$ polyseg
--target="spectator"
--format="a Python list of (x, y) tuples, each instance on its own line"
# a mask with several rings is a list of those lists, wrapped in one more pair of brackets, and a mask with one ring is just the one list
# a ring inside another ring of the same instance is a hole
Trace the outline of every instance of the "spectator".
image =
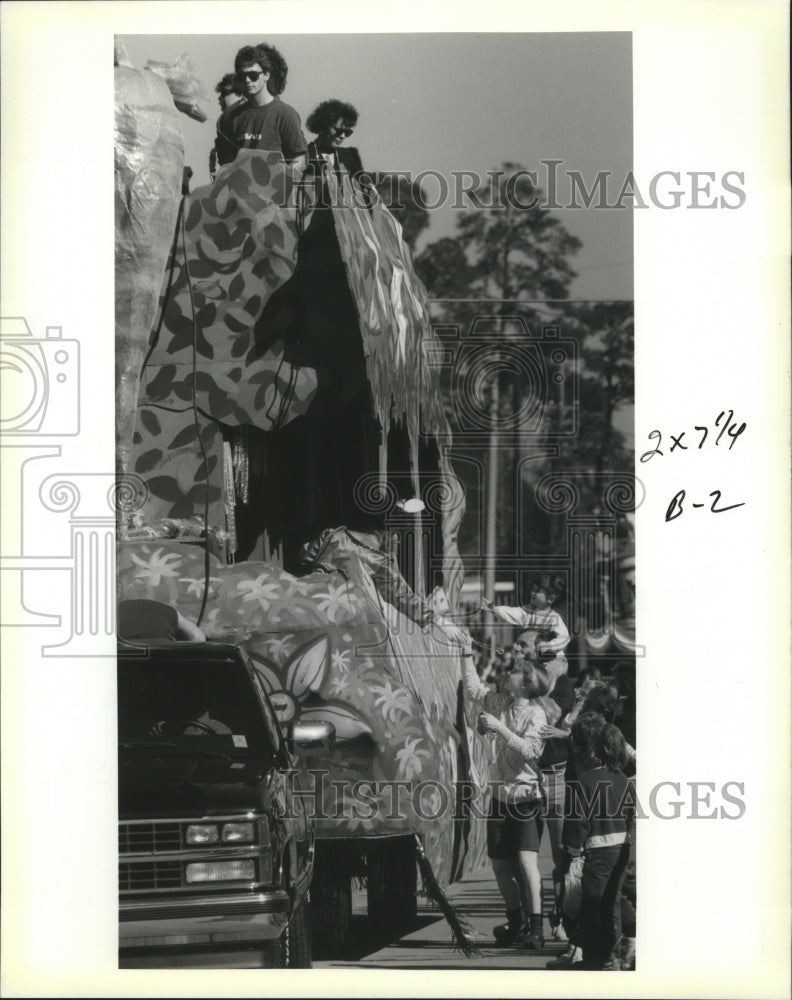
[(618, 699), (603, 682), (590, 689), (581, 703), (580, 713), (591, 712), (596, 712), (602, 715), (609, 724), (615, 722), (620, 707)]
[(582, 698), (598, 683), (602, 681), (602, 674), (600, 669), (596, 666), (592, 665), (585, 668), (577, 677), (576, 684)]
[(528, 630), (519, 634), (513, 646), (513, 654), (516, 659), (523, 659), (532, 663), (537, 673), (545, 681), (548, 693), (539, 699), (544, 709), (548, 725), (556, 725), (561, 717), (560, 705), (550, 696), (556, 682), (556, 676), (548, 668), (548, 664), (540, 659), (538, 651), (537, 632)]
[(621, 707), (617, 717), (617, 724), (621, 730), (628, 744), (636, 748), (636, 703), (635, 660), (625, 660), (617, 663), (614, 672), (614, 678)]
[[(545, 739), (544, 751), (540, 760), (540, 765), (545, 781), (546, 797), (544, 821), (550, 843), (553, 861), (554, 910), (550, 920), (554, 940), (563, 941), (567, 939), (561, 919), (561, 889), (563, 882), (563, 860), (562, 833), (565, 810), (565, 774), (569, 753), (568, 732), (549, 725), (542, 728), (542, 735)], [(574, 683), (568, 676), (562, 675), (557, 680), (549, 697), (558, 705), (561, 719), (565, 718), (574, 706)]]
[[(541, 882), (538, 864), (538, 854), (541, 836), (541, 780), (538, 764), (543, 745), (539, 731), (546, 721), (544, 711), (536, 699), (547, 692), (547, 681), (539, 676), (532, 664), (517, 658), (512, 670), (505, 675), (501, 692), (493, 693), (476, 675), (472, 659), (472, 645), (469, 638), (463, 647), (463, 681), (466, 697), (480, 705), (479, 732), (493, 732), (497, 738), (494, 760), (494, 779), (487, 828), (488, 855), (491, 859), (495, 876), (506, 906), (506, 923), (495, 928), (496, 941), (502, 945), (518, 943), (527, 948), (541, 948), (544, 944), (542, 920)], [(523, 921), (522, 904), (524, 898), (528, 911), (527, 920)]]
[[(572, 804), (580, 797), (579, 786), (579, 779), (586, 770), (593, 753), (594, 741), (606, 723), (603, 717), (597, 713), (591, 712), (582, 715), (566, 733), (569, 745), (565, 775), (565, 804), (564, 823), (562, 829), (562, 846), (566, 831), (568, 818)], [(580, 953), (579, 938), (579, 922), (577, 918), (572, 919), (568, 914), (565, 899), (564, 883), (569, 879), (572, 859), (567, 851), (563, 849), (559, 874), (561, 879), (561, 901), (562, 921), (568, 940), (567, 949), (560, 955), (546, 964), (548, 969), (563, 969), (571, 966)], [(543, 732), (553, 732), (561, 736), (561, 731), (550, 730), (546, 728)]]
[(584, 746), (577, 763), (584, 772), (579, 778), (564, 827), (564, 846), (570, 857), (584, 855), (579, 935), (583, 956), (582, 967), (588, 969), (621, 968), (621, 960), (614, 957), (623, 935), (627, 941), (628, 963), (634, 960), (636, 892), (630, 843), (634, 832), (634, 796), (629, 795), (630, 782), (623, 772), (625, 760), (625, 742), (621, 733), (614, 725), (606, 723), (596, 735), (590, 748)]
[(497, 606), (491, 601), (483, 599), (481, 607), (494, 613), (496, 618), (510, 624), (541, 631), (542, 635), (536, 645), (537, 652), (554, 678), (568, 672), (568, 663), (564, 652), (571, 638), (562, 617), (554, 607), (563, 597), (565, 586), (562, 577), (543, 572), (534, 577), (530, 586), (530, 603), (523, 607)]

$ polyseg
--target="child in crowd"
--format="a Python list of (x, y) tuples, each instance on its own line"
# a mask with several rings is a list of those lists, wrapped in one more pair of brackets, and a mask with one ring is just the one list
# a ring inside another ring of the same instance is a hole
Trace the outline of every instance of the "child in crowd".
[[(549, 840), (553, 859), (553, 881), (555, 905), (550, 918), (553, 940), (564, 942), (567, 938), (561, 919), (561, 903), (564, 863), (564, 855), (562, 843), (562, 833), (565, 810), (565, 774), (569, 753), (568, 731), (562, 729), (557, 730), (552, 723), (552, 716), (546, 712), (550, 724), (541, 731), (546, 740), (540, 764), (544, 778), (546, 794), (545, 811), (543, 817)], [(561, 675), (556, 681), (549, 698), (554, 702), (560, 717), (557, 724), (559, 728), (574, 706), (574, 683), (568, 675)]]
[(584, 668), (578, 675), (576, 681), (576, 687), (581, 699), (585, 697), (592, 688), (603, 682), (602, 679), (602, 673), (598, 666), (593, 665)]
[[(634, 708), (632, 712), (632, 721), (628, 715), (624, 715), (624, 707), (620, 699), (615, 696), (603, 681), (597, 681), (567, 717), (567, 724), (573, 724), (578, 717), (589, 712), (594, 712), (600, 714), (606, 722), (615, 724), (626, 738), (626, 730), (634, 731)], [(636, 750), (630, 742), (625, 743), (626, 760), (625, 773), (632, 776), (635, 772)], [(543, 733), (546, 739), (557, 735), (554, 729)]]
[(530, 583), (530, 603), (523, 607), (497, 606), (491, 601), (482, 599), (481, 606), (506, 623), (536, 630), (549, 636), (537, 642), (537, 651), (551, 680), (551, 687), (557, 677), (568, 672), (565, 650), (570, 640), (569, 632), (560, 614), (554, 609), (554, 605), (562, 599), (565, 585), (562, 577), (543, 572), (535, 576)]
[[(564, 820), (562, 826), (562, 849), (558, 872), (559, 879), (563, 884), (568, 874), (572, 857), (563, 847), (564, 833), (566, 829), (566, 819), (570, 811), (570, 805), (579, 798), (579, 780), (583, 773), (589, 769), (589, 763), (593, 755), (594, 743), (606, 720), (596, 712), (586, 712), (579, 717), (569, 730), (559, 730), (552, 727), (545, 727), (542, 734), (548, 739), (555, 737), (563, 739), (564, 731), (568, 742), (568, 751), (565, 772), (565, 803)], [(580, 957), (579, 936), (579, 921), (568, 917), (562, 887), (560, 904), (564, 914), (563, 921), (564, 930), (568, 936), (568, 946), (564, 953), (547, 963), (547, 968), (561, 969), (570, 967), (574, 961)]]
[(635, 804), (634, 790), (623, 772), (626, 756), (625, 739), (617, 727), (603, 720), (594, 713), (586, 713), (573, 728), (572, 747), (578, 774), (568, 805), (563, 834), (565, 849), (570, 858), (583, 855), (582, 894), (578, 942), (582, 947), (584, 969), (616, 969), (634, 966), (635, 915), (636, 903), (634, 860), (631, 856), (631, 845), (634, 835)]
[[(536, 699), (547, 694), (549, 681), (517, 652), (511, 670), (505, 674), (499, 692), (493, 692), (476, 674), (472, 654), (472, 642), (467, 638), (463, 645), (463, 681), (466, 697), (480, 705), (479, 733), (494, 733), (497, 738), (491, 784), (492, 796), (487, 824), (488, 855), (506, 906), (506, 923), (494, 929), (496, 940), (500, 945), (520, 944), (527, 948), (538, 949), (544, 946), (541, 887), (538, 859), (542, 828), (541, 811), (542, 784), (538, 761), (544, 746), (539, 732), (546, 723), (546, 714)], [(523, 900), (527, 908), (527, 920), (523, 920)]]

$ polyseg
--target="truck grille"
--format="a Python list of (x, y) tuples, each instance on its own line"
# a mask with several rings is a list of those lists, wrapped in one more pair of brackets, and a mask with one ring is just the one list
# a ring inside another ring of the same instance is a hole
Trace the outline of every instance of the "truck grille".
[[(118, 829), (118, 869), (119, 891), (125, 895), (152, 892), (171, 893), (179, 889), (193, 894), (203, 892), (223, 881), (187, 882), (187, 864), (209, 864), (254, 859), (255, 879), (270, 882), (274, 874), (268, 821), (248, 813), (203, 817), (145, 821), (120, 821)], [(187, 844), (187, 829), (192, 824), (213, 824), (221, 828), (224, 823), (250, 822), (254, 822), (254, 842), (237, 844), (220, 842)], [(249, 881), (248, 875), (245, 879), (231, 878), (229, 882)]]
[(181, 846), (181, 828), (179, 823), (119, 823), (119, 831), (118, 854), (123, 855), (137, 853), (161, 853), (179, 850)]
[(119, 890), (124, 891), (138, 891), (150, 889), (158, 889), (179, 888), (182, 884), (182, 864), (177, 861), (155, 861), (148, 863), (138, 863), (120, 862), (119, 867)]

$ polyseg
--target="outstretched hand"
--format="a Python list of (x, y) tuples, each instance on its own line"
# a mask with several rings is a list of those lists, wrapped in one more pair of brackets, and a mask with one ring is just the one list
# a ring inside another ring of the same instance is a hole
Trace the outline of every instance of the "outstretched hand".
[(469, 632), (465, 629), (453, 623), (441, 620), (437, 622), (443, 630), (446, 636), (454, 643), (462, 647), (468, 651), (472, 651), (472, 641)]

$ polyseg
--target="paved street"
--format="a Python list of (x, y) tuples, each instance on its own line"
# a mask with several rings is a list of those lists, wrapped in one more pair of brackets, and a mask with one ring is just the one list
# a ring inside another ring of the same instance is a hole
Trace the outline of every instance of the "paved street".
[[(491, 869), (487, 866), (448, 888), (447, 895), (457, 910), (465, 915), (473, 928), (479, 933), (480, 956), (467, 958), (453, 947), (449, 925), (438, 910), (426, 905), (424, 897), (419, 897), (419, 916), (417, 928), (398, 939), (388, 940), (378, 939), (366, 932), (366, 895), (364, 890), (353, 893), (354, 908), (352, 942), (343, 957), (314, 961), (313, 968), (416, 969), (544, 969), (547, 962), (565, 949), (565, 945), (549, 941), (550, 928), (545, 919), (545, 934), (548, 942), (543, 952), (530, 952), (515, 948), (497, 948), (493, 946), (492, 927), (504, 920), (504, 908)], [(550, 873), (551, 865), (545, 837), (540, 858), (546, 914), (549, 908), (552, 892)]]

